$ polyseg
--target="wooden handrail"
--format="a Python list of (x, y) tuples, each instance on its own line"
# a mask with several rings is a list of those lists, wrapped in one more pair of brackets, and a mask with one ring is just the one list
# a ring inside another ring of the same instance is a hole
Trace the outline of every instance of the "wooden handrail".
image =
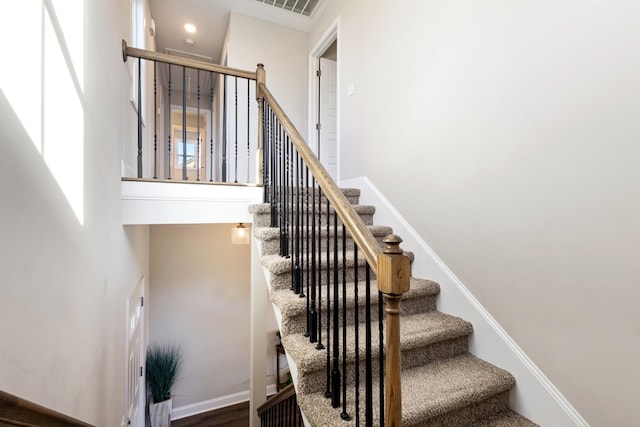
[(332, 206), (362, 252), (374, 272), (378, 272), (378, 258), (383, 252), (375, 238), (370, 232), (351, 204), (309, 147), (284, 111), (264, 84), (258, 84), (259, 96), (264, 97), (290, 137), (292, 142), (301, 156)]
[(52, 427), (92, 427), (91, 425), (36, 404), (8, 393), (0, 391), (0, 425), (9, 425), (33, 427), (43, 426)]
[(265, 412), (274, 407), (285, 401), (292, 396), (296, 394), (294, 384), (290, 384), (281, 390), (276, 394), (270, 398), (257, 409), (258, 416), (262, 416)]
[(256, 72), (238, 69), (191, 59), (135, 48), (127, 46), (126, 42), (123, 38), (122, 43), (123, 62), (126, 62), (128, 57), (132, 57), (145, 59), (174, 65), (183, 66), (196, 69), (240, 77), (252, 80), (257, 80)]

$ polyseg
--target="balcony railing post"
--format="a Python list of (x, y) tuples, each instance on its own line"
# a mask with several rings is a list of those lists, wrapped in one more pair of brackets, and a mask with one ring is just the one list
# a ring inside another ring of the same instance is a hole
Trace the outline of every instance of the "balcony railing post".
[(263, 165), (264, 157), (264, 117), (263, 113), (264, 105), (264, 96), (260, 87), (266, 83), (266, 73), (263, 64), (259, 63), (257, 66), (256, 75), (256, 92), (258, 108), (258, 129), (257, 127), (258, 134), (256, 160), (256, 184), (260, 186), (264, 184), (264, 163)]
[(385, 410), (385, 427), (400, 427), (402, 423), (401, 380), (400, 329), (400, 301), (403, 294), (409, 290), (410, 284), (410, 259), (404, 255), (400, 245), (402, 239), (395, 235), (388, 235), (383, 241), (387, 246), (378, 257), (378, 288), (384, 294), (386, 318), (386, 353)]

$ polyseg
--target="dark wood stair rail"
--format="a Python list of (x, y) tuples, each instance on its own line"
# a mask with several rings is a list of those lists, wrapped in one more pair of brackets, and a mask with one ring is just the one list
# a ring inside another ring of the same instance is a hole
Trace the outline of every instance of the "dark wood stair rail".
[(276, 426), (302, 426), (302, 420), (296, 398), (296, 392), (293, 384), (290, 384), (271, 397), (256, 410), (261, 420), (261, 425), (267, 427)]
[(258, 98), (267, 102), (289, 136), (293, 144), (335, 210), (340, 219), (364, 255), (378, 279), (378, 289), (383, 293), (385, 300), (386, 324), (385, 407), (385, 425), (389, 427), (402, 426), (400, 343), (400, 301), (403, 294), (409, 290), (410, 272), (410, 262), (399, 246), (403, 239), (392, 234), (384, 240), (388, 247), (383, 250), (379, 245), (353, 207), (322, 165), (264, 83), (264, 76), (258, 80)]
[(49, 409), (8, 393), (0, 391), (0, 426), (44, 427), (92, 427), (91, 425)]

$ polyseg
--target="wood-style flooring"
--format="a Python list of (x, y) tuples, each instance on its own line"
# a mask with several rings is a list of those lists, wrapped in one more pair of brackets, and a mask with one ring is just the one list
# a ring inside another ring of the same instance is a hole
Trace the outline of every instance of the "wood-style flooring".
[(185, 418), (171, 422), (171, 427), (249, 427), (249, 401), (217, 410)]

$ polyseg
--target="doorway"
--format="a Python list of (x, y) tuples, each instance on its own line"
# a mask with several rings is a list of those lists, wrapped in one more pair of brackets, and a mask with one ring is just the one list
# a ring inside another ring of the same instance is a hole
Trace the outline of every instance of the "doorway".
[(337, 182), (339, 178), (339, 69), (339, 43), (338, 39), (339, 27), (338, 19), (329, 29), (311, 52), (310, 57), (310, 118), (309, 122), (316, 125), (310, 127), (309, 139), (316, 155), (329, 174)]
[(133, 427), (144, 427), (145, 423), (145, 405), (146, 393), (143, 368), (145, 355), (144, 320), (143, 310), (144, 304), (144, 277), (140, 279), (133, 292), (127, 301), (127, 330), (126, 353), (127, 360), (126, 369), (127, 373), (126, 390), (126, 396), (127, 424)]
[[(201, 109), (199, 117), (195, 110), (188, 108), (183, 111), (182, 106), (172, 106), (171, 111), (171, 126), (169, 130), (172, 143), (171, 176), (180, 179), (194, 181), (206, 180), (207, 172), (209, 144), (207, 143), (209, 136), (207, 132), (209, 112)], [(186, 165), (186, 169), (182, 167)], [(186, 170), (186, 177), (184, 174)]]

